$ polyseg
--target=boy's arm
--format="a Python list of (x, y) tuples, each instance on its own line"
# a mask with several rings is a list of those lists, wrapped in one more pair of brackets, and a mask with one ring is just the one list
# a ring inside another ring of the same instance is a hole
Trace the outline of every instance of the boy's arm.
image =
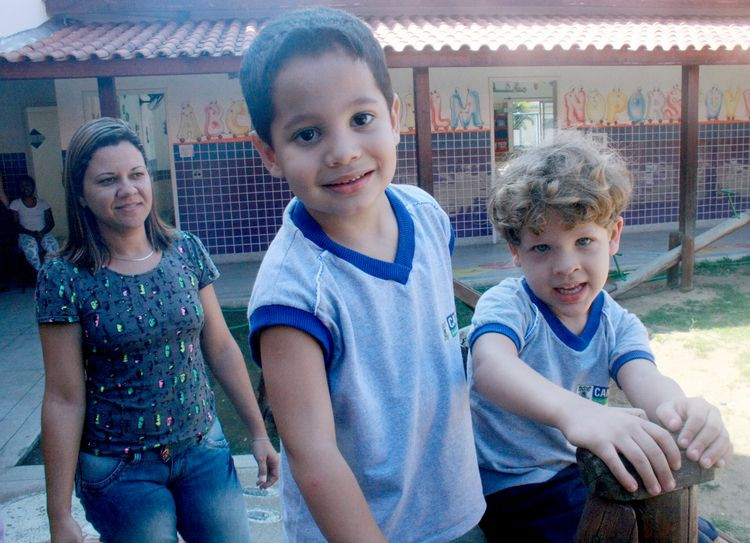
[(317, 342), (306, 333), (291, 327), (275, 326), (262, 330), (260, 338), (260, 348), (265, 382), (275, 421), (285, 448), (292, 473), (318, 526), (328, 541), (386, 542), (377, 525), (355, 477), (337, 446), (332, 408), (325, 370), (322, 350)]
[(654, 364), (647, 360), (638, 359), (630, 361), (621, 368), (618, 374), (618, 381), (632, 405), (643, 409), (651, 420), (658, 421), (673, 432), (679, 432), (677, 442), (680, 447), (687, 450), (686, 454), (689, 459), (699, 463), (704, 469), (716, 465), (722, 468), (732, 457), (732, 447), (727, 430), (723, 423), (719, 410), (700, 397), (687, 398), (682, 390), (674, 380), (661, 374)]
[(478, 337), (472, 347), (473, 377), (479, 392), (490, 401), (517, 414), (559, 429), (572, 445), (589, 449), (605, 462), (619, 482), (630, 491), (637, 490), (637, 482), (628, 472), (618, 454), (622, 454), (634, 465), (649, 493), (658, 494), (662, 489), (671, 490), (675, 484), (670, 468), (679, 469), (680, 456), (676, 445), (668, 432), (659, 426), (624, 410), (607, 408), (564, 389), (545, 378), (520, 359), (515, 345), (511, 339), (499, 333), (486, 333)]

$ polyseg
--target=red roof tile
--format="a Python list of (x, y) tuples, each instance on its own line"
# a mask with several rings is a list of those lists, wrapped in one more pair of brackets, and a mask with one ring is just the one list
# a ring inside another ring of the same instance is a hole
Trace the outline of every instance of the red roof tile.
[[(750, 18), (710, 17), (687, 17), (683, 18), (653, 17), (510, 16), (424, 17), (365, 17), (384, 47), (395, 52), (407, 50), (510, 50), (614, 50), (627, 51), (645, 50), (750, 51)], [(111, 59), (240, 56), (256, 34), (259, 26), (256, 20), (227, 19), (178, 22), (170, 21), (115, 23), (74, 23), (17, 50), (0, 53), (0, 58), (10, 63), (100, 59)]]

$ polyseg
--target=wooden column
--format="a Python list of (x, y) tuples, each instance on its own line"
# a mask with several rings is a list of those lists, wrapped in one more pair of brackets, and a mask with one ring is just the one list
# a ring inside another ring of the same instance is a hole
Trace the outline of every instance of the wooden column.
[(697, 209), (698, 156), (699, 65), (687, 65), (682, 67), (682, 91), (680, 141), (680, 178), (679, 207), (679, 228), (682, 246), (681, 254), (682, 274), (679, 287), (684, 291), (693, 289), (693, 280), (695, 256), (695, 248), (694, 244), (695, 236)]
[(429, 72), (427, 67), (414, 67), (413, 72), (413, 78), (415, 113), (416, 145), (417, 161), (418, 186), (430, 194), (434, 194), (433, 183), (432, 153), (431, 132), (430, 101)]
[[(676, 288), (679, 283), (679, 261), (676, 264), (667, 269), (667, 286), (671, 288)], [(670, 231), (669, 234), (668, 247), (670, 251), (681, 245), (681, 235), (679, 231)]]
[(97, 80), (101, 117), (108, 117), (119, 118), (119, 106), (116, 91), (114, 77), (98, 77)]
[(604, 462), (588, 450), (578, 448), (576, 455), (579, 468), (583, 481), (590, 491), (575, 537), (575, 543), (588, 543), (598, 541), (610, 543), (696, 543), (698, 539), (698, 485), (714, 479), (714, 468), (704, 469), (687, 458), (685, 451), (681, 451), (681, 469), (673, 472), (676, 485), (674, 490), (654, 496), (649, 495), (631, 463), (624, 459), (625, 466), (640, 484), (635, 493), (627, 492), (614, 477)]

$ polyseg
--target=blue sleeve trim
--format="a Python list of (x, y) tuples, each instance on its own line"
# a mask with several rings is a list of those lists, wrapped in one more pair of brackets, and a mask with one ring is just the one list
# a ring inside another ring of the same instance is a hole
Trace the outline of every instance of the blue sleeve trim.
[(497, 333), (505, 336), (512, 340), (516, 347), (517, 351), (521, 351), (521, 345), (520, 340), (515, 332), (508, 326), (498, 323), (489, 323), (475, 329), (470, 336), (469, 349), (471, 350), (475, 341), (482, 335), (489, 333)]
[(450, 230), (450, 234), (449, 249), (450, 254), (453, 255), (454, 250), (455, 246), (455, 231), (451, 224)]
[(610, 371), (610, 374), (619, 388), (620, 386), (617, 376), (621, 368), (627, 363), (633, 360), (640, 359), (645, 359), (655, 364), (655, 359), (652, 353), (645, 351), (637, 350), (628, 352), (622, 355), (615, 360)]
[(258, 366), (262, 366), (260, 352), (259, 338), (263, 329), (273, 326), (289, 326), (305, 332), (314, 338), (319, 344), (323, 352), (326, 367), (330, 366), (333, 349), (333, 339), (330, 332), (316, 316), (304, 310), (282, 305), (265, 305), (257, 308), (250, 317), (249, 343), (252, 356)]

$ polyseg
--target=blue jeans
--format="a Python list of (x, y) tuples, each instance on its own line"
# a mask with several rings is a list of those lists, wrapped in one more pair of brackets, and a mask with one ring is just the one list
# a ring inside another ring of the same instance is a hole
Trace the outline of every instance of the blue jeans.
[(76, 492), (86, 513), (86, 518), (100, 534), (102, 543), (124, 542), (177, 543), (177, 531), (187, 542), (246, 543), (251, 539), (245, 502), (226, 438), (217, 419), (212, 428), (199, 443), (164, 460), (157, 450), (137, 453), (122, 457), (95, 456), (84, 452), (80, 452), (76, 477)]

